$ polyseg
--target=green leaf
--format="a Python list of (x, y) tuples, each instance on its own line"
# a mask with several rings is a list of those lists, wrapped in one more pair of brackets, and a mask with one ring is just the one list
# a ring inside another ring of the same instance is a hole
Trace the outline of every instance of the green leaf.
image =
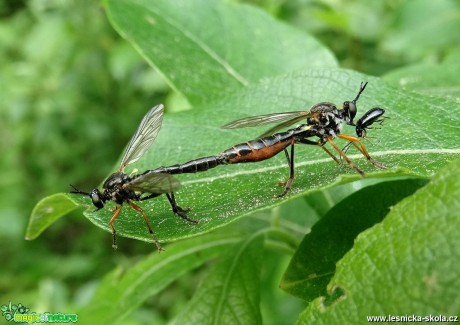
[(427, 183), (427, 180), (419, 179), (403, 179), (379, 183), (364, 188), (349, 196), (336, 205), (317, 223), (313, 227), (311, 233), (306, 236), (298, 248), (292, 259), (280, 285), (282, 289), (293, 295), (308, 301), (318, 297), (326, 295), (326, 287), (335, 272), (335, 264), (352, 248), (355, 238), (366, 229), (381, 221), (389, 211), (391, 207), (405, 197), (410, 195), (419, 188)]
[(413, 60), (428, 54), (433, 54), (433, 48), (439, 51), (447, 49), (460, 41), (460, 37), (458, 31), (460, 28), (460, 17), (458, 9), (458, 3), (454, 0), (440, 0), (436, 1), (424, 0), (418, 1), (405, 1), (399, 9), (398, 14), (394, 20), (394, 25), (386, 34), (381, 46), (384, 51), (391, 54), (398, 53), (398, 54)]
[(460, 97), (460, 84), (458, 78), (460, 71), (460, 51), (454, 51), (449, 57), (440, 64), (428, 63), (420, 63), (398, 69), (386, 74), (383, 78), (387, 82), (396, 86), (400, 86), (404, 89), (428, 95), (441, 96), (450, 98), (453, 100)]
[(240, 244), (233, 248), (227, 250), (226, 254), (222, 255), (203, 280), (201, 285), (188, 305), (176, 319), (175, 324), (261, 324), (261, 317), (259, 308), (260, 282), (260, 268), (262, 260), (262, 255), (265, 230), (254, 234)]
[[(309, 67), (337, 67), (334, 56), (313, 38), (291, 27), (278, 22), (266, 13), (254, 7), (217, 0), (181, 0), (177, 1), (161, 0), (154, 1), (144, 0), (107, 0), (108, 15), (115, 29), (135, 47), (153, 67), (159, 70), (171, 86), (177, 91), (185, 95), (193, 106), (202, 105), (256, 82), (261, 79)], [(203, 28), (204, 20), (209, 28)]]
[[(449, 100), (405, 93), (388, 86), (379, 79), (340, 69), (320, 69), (302, 71), (271, 79), (242, 91), (218, 103), (200, 110), (195, 110), (166, 115), (160, 132), (154, 144), (145, 156), (127, 169), (136, 168), (141, 171), (188, 161), (195, 158), (217, 154), (234, 145), (254, 138), (266, 129), (260, 128), (233, 130), (223, 130), (219, 126), (240, 117), (284, 111), (308, 109), (312, 105), (322, 101), (341, 102), (354, 98), (361, 81), (366, 79), (370, 83), (358, 102), (359, 116), (373, 106), (384, 107), (389, 118), (379, 130), (369, 130), (370, 140), (367, 144), (372, 156), (386, 164), (389, 170), (378, 171), (361, 156), (351, 149), (348, 153), (351, 159), (368, 173), (368, 177), (385, 177), (407, 175), (430, 176), (452, 159), (459, 156), (457, 118), (460, 113), (460, 104)], [(257, 211), (274, 207), (315, 190), (360, 179), (354, 171), (348, 168), (339, 168), (320, 148), (298, 145), (296, 151), (296, 178), (291, 194), (282, 199), (272, 199), (282, 189), (275, 184), (287, 178), (288, 170), (285, 157), (281, 154), (271, 159), (257, 163), (220, 166), (205, 173), (177, 175), (183, 185), (175, 197), (181, 207), (192, 207), (189, 217), (201, 220), (199, 224), (191, 224), (172, 214), (165, 196), (140, 203), (148, 215), (160, 241), (171, 241), (208, 232)], [(140, 215), (129, 207), (125, 207), (115, 223), (119, 235), (151, 242), (150, 236)], [(89, 209), (85, 214), (93, 223), (109, 231), (108, 222), (113, 214), (106, 208), (95, 212), (88, 198), (81, 197), (79, 202), (85, 202)], [(346, 126), (343, 132), (354, 134), (353, 128)], [(336, 140), (340, 147), (345, 145), (344, 141)]]
[(44, 230), (58, 219), (76, 209), (80, 206), (67, 195), (63, 193), (57, 193), (41, 200), (34, 208), (27, 228), (25, 237), (28, 241), (37, 238)]
[(234, 245), (239, 239), (237, 235), (232, 236), (228, 235), (205, 236), (168, 246), (166, 251), (159, 254), (155, 252), (125, 271), (118, 269), (110, 273), (102, 280), (90, 302), (79, 311), (79, 321), (83, 324), (111, 324), (118, 323), (135, 310), (148, 298), (158, 293), (182, 275), (196, 268), (217, 255), (223, 250)]
[(320, 190), (312, 192), (305, 196), (305, 200), (308, 205), (313, 209), (318, 216), (320, 218), (325, 215), (328, 211), (338, 203), (348, 196), (354, 193), (367, 186), (379, 183), (379, 182), (386, 181), (385, 179), (377, 178), (365, 178), (354, 182), (327, 188)]
[(338, 263), (336, 273), (328, 286), (329, 297), (317, 299), (310, 304), (300, 317), (299, 324), (319, 324), (362, 323), (366, 321), (366, 316), (375, 315), (442, 315), (447, 316), (458, 315), (460, 311), (460, 301), (457, 296), (460, 289), (460, 221), (458, 212), (460, 208), (460, 161), (458, 159), (445, 168), (426, 186), (394, 206), (383, 222), (359, 235), (352, 250)]

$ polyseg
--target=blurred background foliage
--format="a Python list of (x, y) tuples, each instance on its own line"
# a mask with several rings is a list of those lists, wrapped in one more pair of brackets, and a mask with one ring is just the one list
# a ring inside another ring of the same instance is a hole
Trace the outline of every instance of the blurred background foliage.
[[(149, 107), (163, 101), (168, 109), (186, 109), (189, 105), (170, 89), (162, 79), (109, 24), (101, 4), (92, 0), (0, 0), (0, 147), (2, 154), (0, 162), (0, 258), (3, 262), (0, 272), (0, 303), (36, 301), (35, 309), (72, 312), (72, 307), (86, 302), (98, 280), (117, 265), (130, 265), (143, 255), (152, 251), (151, 246), (134, 240), (124, 242), (123, 251), (113, 254), (108, 234), (94, 228), (79, 212), (61, 220), (33, 242), (23, 240), (26, 224), (32, 208), (39, 199), (52, 193), (67, 191), (70, 183), (86, 188), (93, 188), (109, 174), (140, 119)], [(258, 6), (283, 21), (313, 35), (334, 52), (341, 66), (377, 76), (394, 76), (387, 79), (404, 87), (404, 82), (396, 77), (399, 71), (420, 65), (439, 68), (446, 59), (458, 58), (460, 39), (460, 5), (458, 1), (400, 0), (370, 1), (362, 0), (248, 0), (243, 2)], [(169, 319), (192, 294), (200, 275), (199, 271), (184, 277), (137, 313), (137, 322)], [(267, 307), (274, 303), (286, 304), (286, 315), (277, 316), (283, 321), (296, 318), (297, 313), (289, 309), (302, 306), (302, 302), (281, 300), (277, 297), (266, 297), (261, 293)], [(264, 281), (271, 287), (276, 286), (283, 269), (266, 270)], [(460, 97), (458, 88), (449, 95)], [(272, 265), (286, 264), (281, 261), (273, 261)], [(155, 304), (155, 308), (146, 308), (150, 304)]]

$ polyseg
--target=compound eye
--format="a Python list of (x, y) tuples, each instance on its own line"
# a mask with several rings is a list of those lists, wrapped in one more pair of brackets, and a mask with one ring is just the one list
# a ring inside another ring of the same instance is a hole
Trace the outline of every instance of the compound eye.
[(98, 210), (104, 207), (104, 203), (102, 199), (101, 200), (101, 195), (98, 189), (94, 189), (89, 195), (91, 199), (94, 206), (97, 207)]

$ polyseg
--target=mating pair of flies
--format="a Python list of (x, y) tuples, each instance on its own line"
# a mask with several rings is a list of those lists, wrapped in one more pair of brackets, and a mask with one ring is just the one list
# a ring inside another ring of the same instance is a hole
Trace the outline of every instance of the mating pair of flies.
[[(127, 175), (124, 171), (125, 167), (140, 159), (155, 139), (160, 129), (162, 123), (164, 108), (161, 104), (154, 107), (145, 115), (136, 132), (130, 141), (123, 156), (119, 169), (105, 180), (102, 192), (97, 188), (88, 193), (80, 190), (71, 185), (74, 190), (69, 193), (89, 196), (97, 210), (102, 209), (107, 201), (113, 201), (117, 204), (109, 223), (113, 237), (113, 248), (117, 249), (117, 241), (114, 223), (121, 211), (123, 203), (127, 203), (141, 214), (159, 251), (162, 249), (144, 210), (134, 202), (147, 200), (165, 194), (174, 213), (191, 223), (198, 223), (187, 216), (188, 209), (183, 209), (176, 204), (174, 193), (181, 186), (173, 174), (202, 172), (220, 165), (262, 161), (284, 151), (289, 165), (289, 177), (285, 183), (283, 192), (275, 197), (282, 197), (288, 193), (294, 179), (294, 152), (295, 144), (302, 144), (319, 146), (335, 161), (340, 164), (343, 159), (348, 165), (361, 175), (366, 175), (346, 155), (346, 151), (352, 145), (365, 156), (368, 161), (378, 168), (385, 168), (382, 164), (371, 158), (366, 148), (359, 138), (366, 138), (366, 130), (371, 128), (372, 124), (383, 122), (384, 109), (376, 107), (365, 113), (355, 124), (353, 121), (357, 112), (357, 101), (367, 85), (367, 83), (361, 83), (357, 96), (351, 101), (345, 101), (340, 110), (331, 102), (322, 102), (315, 105), (308, 111), (297, 111), (271, 114), (245, 118), (230, 122), (222, 127), (230, 129), (257, 126), (277, 122), (279, 123), (256, 139), (236, 145), (217, 155), (195, 159), (185, 163), (149, 170), (137, 175)], [(341, 133), (344, 124), (355, 126), (356, 136)], [(345, 140), (349, 143), (342, 149), (333, 141), (337, 137)], [(303, 120), (303, 124), (285, 131), (281, 130)], [(325, 146), (328, 142), (338, 154), (339, 159)]]

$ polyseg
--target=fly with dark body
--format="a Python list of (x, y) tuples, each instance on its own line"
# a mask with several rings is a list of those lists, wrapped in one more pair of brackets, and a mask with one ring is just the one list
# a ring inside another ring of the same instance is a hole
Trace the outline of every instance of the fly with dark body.
[(158, 251), (162, 250), (157, 237), (144, 210), (132, 201), (144, 201), (165, 194), (171, 206), (173, 212), (189, 222), (196, 223), (197, 221), (189, 218), (186, 214), (188, 210), (180, 208), (176, 203), (173, 192), (179, 189), (180, 185), (179, 181), (171, 175), (162, 173), (150, 173), (138, 175), (127, 175), (124, 171), (126, 167), (141, 158), (156, 138), (161, 126), (164, 112), (164, 106), (160, 104), (152, 108), (143, 118), (136, 132), (131, 139), (125, 151), (118, 171), (109, 176), (104, 182), (102, 191), (96, 188), (90, 192), (85, 192), (78, 189), (71, 185), (74, 190), (69, 193), (84, 195), (90, 197), (94, 206), (97, 208), (96, 211), (102, 209), (107, 201), (112, 201), (116, 203), (116, 207), (109, 223), (112, 233), (113, 241), (112, 245), (115, 250), (117, 246), (116, 230), (114, 224), (122, 209), (124, 202), (141, 214), (151, 235), (153, 240), (157, 247)]
[[(284, 191), (275, 197), (282, 197), (289, 192), (295, 175), (294, 166), (294, 144), (303, 144), (319, 146), (336, 162), (340, 163), (339, 159), (326, 148), (324, 144), (329, 143), (332, 147), (347, 164), (361, 175), (365, 175), (363, 171), (356, 166), (337, 145), (333, 140), (337, 137), (348, 141), (349, 145), (353, 145), (375, 166), (383, 168), (383, 165), (371, 158), (364, 144), (360, 141), (360, 137), (365, 136), (365, 131), (372, 123), (377, 122), (384, 113), (383, 109), (375, 108), (366, 113), (357, 125), (353, 121), (357, 112), (356, 103), (368, 83), (361, 83), (359, 91), (354, 100), (344, 102), (341, 109), (337, 108), (335, 104), (328, 102), (322, 102), (315, 105), (308, 111), (301, 111), (278, 113), (245, 118), (234, 121), (223, 126), (228, 129), (258, 126), (277, 122), (279, 123), (256, 139), (235, 145), (217, 155), (195, 159), (188, 162), (146, 171), (143, 175), (162, 173), (174, 174), (202, 172), (220, 165), (254, 162), (269, 159), (284, 150), (288, 161), (290, 173), (288, 178), (284, 185)], [(355, 126), (358, 137), (341, 133), (344, 124)], [(305, 123), (283, 132), (279, 131), (296, 123), (305, 119)], [(290, 145), (290, 154), (287, 150)]]

